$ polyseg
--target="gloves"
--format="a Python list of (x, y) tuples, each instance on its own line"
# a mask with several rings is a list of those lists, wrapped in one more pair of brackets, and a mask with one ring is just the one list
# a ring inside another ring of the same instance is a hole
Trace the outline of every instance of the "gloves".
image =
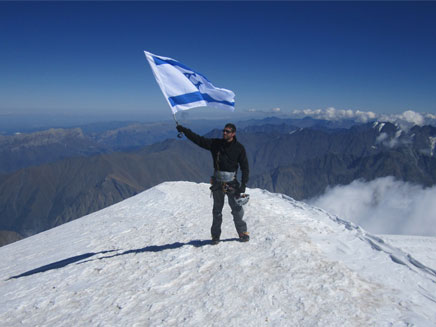
[(244, 194), (246, 190), (246, 186), (245, 184), (241, 184), (238, 191), (240, 194)]
[(185, 129), (182, 125), (177, 125), (176, 128), (178, 132), (183, 133)]

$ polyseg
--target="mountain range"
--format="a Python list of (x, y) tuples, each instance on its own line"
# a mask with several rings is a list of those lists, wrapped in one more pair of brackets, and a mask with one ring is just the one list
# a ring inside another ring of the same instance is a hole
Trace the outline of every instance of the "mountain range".
[[(47, 162), (9, 172), (3, 172), (0, 176), (0, 235), (7, 237), (26, 237), (75, 219), (118, 202), (162, 182), (186, 180), (197, 182), (210, 180), (212, 165), (210, 154), (186, 140), (168, 139), (140, 148), (137, 141), (124, 143), (123, 152), (117, 148), (122, 142), (117, 141), (105, 143), (103, 135), (117, 135), (120, 131), (118, 127), (115, 131), (83, 132), (83, 130), (53, 131), (45, 132), (45, 139), (54, 141), (42, 143), (40, 133), (33, 141), (29, 135), (20, 137), (30, 150), (26, 152), (26, 146), (17, 147), (23, 152), (14, 158), (26, 157), (30, 153), (37, 153), (41, 147), (54, 154), (44, 156)], [(250, 165), (250, 180), (248, 185), (286, 194), (296, 199), (306, 199), (322, 194), (328, 186), (351, 183), (355, 179), (371, 180), (382, 176), (393, 176), (398, 179), (427, 186), (436, 184), (436, 165), (435, 150), (436, 128), (430, 126), (414, 127), (407, 131), (391, 123), (374, 122), (356, 125), (346, 128), (313, 120), (286, 120), (270, 119), (238, 124), (237, 138), (246, 148)], [(139, 140), (144, 133), (135, 133), (135, 127), (121, 127), (131, 140)], [(61, 160), (61, 144), (72, 150)], [(207, 137), (220, 137), (220, 130), (214, 130), (206, 134)], [(156, 130), (154, 137), (165, 136), (165, 130), (160, 126), (161, 134)], [(3, 160), (10, 163), (16, 159), (6, 160), (7, 155), (2, 155)], [(195, 131), (195, 124), (186, 124)], [(92, 143), (89, 135), (95, 135)]]
[[(63, 128), (54, 128), (27, 133), (18, 133), (6, 135), (0, 135), (0, 173), (9, 173), (24, 168), (49, 163), (68, 158), (114, 152), (137, 150), (143, 147), (176, 137), (174, 121), (146, 123), (132, 122), (113, 122), (89, 124), (67, 129)], [(348, 121), (333, 122), (309, 118), (301, 119), (281, 119), (273, 117), (267, 119), (242, 121), (237, 123), (239, 128), (255, 132), (262, 132), (263, 126), (270, 132), (280, 127), (280, 134), (287, 130), (294, 131), (296, 127), (305, 128), (340, 128), (349, 127), (356, 123)], [(214, 120), (195, 120), (185, 122), (199, 134), (204, 134), (209, 132), (217, 126), (222, 126), (228, 121)]]
[[(97, 123), (69, 129), (56, 128), (24, 134), (18, 133), (11, 135), (0, 135), (0, 173), (9, 173), (24, 168), (55, 162), (66, 158), (83, 157), (120, 151), (128, 151), (137, 150), (143, 147), (175, 137), (174, 122), (138, 123)], [(212, 129), (215, 123), (210, 121), (196, 121), (192, 124), (201, 133), (206, 133)]]

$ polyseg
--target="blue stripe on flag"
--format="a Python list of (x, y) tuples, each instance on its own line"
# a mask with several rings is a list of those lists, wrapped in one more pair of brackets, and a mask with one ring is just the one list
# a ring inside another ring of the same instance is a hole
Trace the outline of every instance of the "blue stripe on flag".
[(236, 104), (233, 102), (216, 100), (211, 97), (207, 94), (198, 92), (192, 92), (194, 93), (189, 93), (177, 96), (170, 97), (168, 98), (172, 106), (191, 103), (200, 101), (213, 102), (224, 104), (229, 106), (233, 106)]
[(172, 106), (181, 105), (179, 104), (184, 104), (201, 101), (204, 100), (200, 92), (192, 92), (194, 93), (189, 93), (177, 96), (170, 97), (168, 98)]
[(168, 64), (176, 66), (179, 66), (187, 70), (191, 70), (192, 72), (192, 69), (184, 65), (177, 61), (168, 59), (166, 60), (160, 58), (155, 56), (153, 56), (154, 61), (156, 65)]

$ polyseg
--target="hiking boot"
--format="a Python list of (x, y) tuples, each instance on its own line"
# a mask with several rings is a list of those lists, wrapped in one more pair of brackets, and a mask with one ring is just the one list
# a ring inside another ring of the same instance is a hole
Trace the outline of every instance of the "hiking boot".
[(211, 243), (212, 245), (216, 245), (220, 242), (220, 238), (218, 237), (213, 237)]
[(239, 240), (242, 242), (248, 242), (250, 238), (249, 235), (249, 233), (247, 232), (241, 232), (243, 233), (239, 233)]

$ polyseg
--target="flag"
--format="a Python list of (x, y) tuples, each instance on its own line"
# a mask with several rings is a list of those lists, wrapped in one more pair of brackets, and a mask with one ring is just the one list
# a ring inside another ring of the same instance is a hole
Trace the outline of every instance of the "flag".
[(154, 75), (171, 109), (174, 114), (181, 110), (187, 110), (196, 107), (207, 106), (234, 111), (235, 104), (234, 100), (235, 94), (229, 90), (215, 87), (205, 76), (193, 70), (181, 63), (171, 58), (160, 56), (144, 51), (146, 57), (150, 65)]

